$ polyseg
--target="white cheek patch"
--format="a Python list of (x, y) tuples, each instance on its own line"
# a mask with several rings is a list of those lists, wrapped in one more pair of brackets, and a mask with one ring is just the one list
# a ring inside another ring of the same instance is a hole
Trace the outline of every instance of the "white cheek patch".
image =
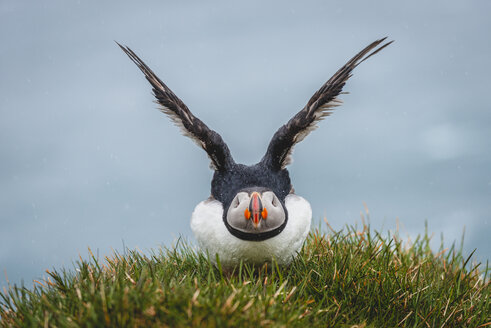
[(267, 191), (269, 192), (264, 192), (262, 196), (263, 206), (267, 211), (267, 218), (263, 220), (266, 227), (271, 228), (279, 227), (285, 220), (286, 216), (282, 205), (279, 200), (273, 192)]
[(229, 225), (236, 229), (243, 231), (247, 231), (248, 227), (252, 227), (251, 219), (247, 220), (245, 216), (245, 212), (249, 205), (250, 198), (249, 198), (248, 194), (244, 192), (239, 192), (233, 200), (228, 210), (227, 215), (227, 221)]

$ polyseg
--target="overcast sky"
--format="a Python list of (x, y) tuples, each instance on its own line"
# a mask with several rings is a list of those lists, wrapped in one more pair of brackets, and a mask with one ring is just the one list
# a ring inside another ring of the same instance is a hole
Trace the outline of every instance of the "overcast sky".
[(372, 41), (385, 35), (396, 42), (358, 67), (345, 88), (344, 103), (296, 148), (289, 170), (296, 192), (311, 202), (315, 225), (325, 217), (335, 229), (360, 222), (360, 213), (367, 204), (373, 229), (394, 230), (399, 221), (401, 237), (423, 234), (426, 220), (436, 248), (443, 233), (446, 245), (460, 239), (465, 225), (465, 251), (477, 250), (476, 260), (490, 259), (491, 173), (491, 112), (489, 102), (491, 87), (490, 1), (381, 1), (377, 2), (357, 1), (146, 1), (125, 3), (118, 1), (23, 1), (3, 0), (0, 6), (0, 286), (5, 285), (4, 270), (13, 284), (42, 277), (46, 268), (70, 267), (80, 254), (86, 258), (88, 247), (102, 256), (126, 247), (144, 250), (170, 245), (180, 234), (193, 242), (189, 221), (195, 205), (209, 196), (212, 173), (207, 156), (155, 108), (150, 87), (136, 67), (116, 45), (114, 40), (130, 46), (173, 90), (199, 118), (223, 136), (237, 162), (252, 164), (261, 159), (273, 133), (302, 107), (313, 93), (348, 59)]

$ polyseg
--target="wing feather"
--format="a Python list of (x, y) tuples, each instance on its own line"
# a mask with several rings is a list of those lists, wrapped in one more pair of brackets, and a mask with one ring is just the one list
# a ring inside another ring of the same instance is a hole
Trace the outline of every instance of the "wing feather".
[(334, 109), (343, 103), (337, 96), (343, 94), (342, 90), (346, 82), (352, 75), (353, 70), (361, 63), (386, 47), (394, 41), (383, 43), (387, 38), (384, 38), (373, 42), (362, 50), (352, 58), (342, 67), (326, 82), (321, 87), (310, 99), (302, 110), (301, 110), (275, 133), (268, 147), (267, 153), (262, 160), (263, 163), (277, 170), (284, 169), (291, 161), (291, 155), (294, 145), (304, 139), (309, 133), (317, 128), (317, 123), (331, 114)]
[(152, 86), (156, 102), (159, 106), (160, 111), (168, 115), (171, 119), (181, 130), (184, 135), (192, 139), (195, 143), (206, 151), (211, 160), (211, 168), (218, 171), (224, 170), (230, 167), (234, 162), (232, 158), (228, 147), (218, 133), (212, 130), (198, 118), (194, 116), (187, 106), (178, 98), (168, 86), (157, 77), (154, 73), (131, 49), (116, 42), (120, 47), (137, 66), (143, 73), (148, 81)]

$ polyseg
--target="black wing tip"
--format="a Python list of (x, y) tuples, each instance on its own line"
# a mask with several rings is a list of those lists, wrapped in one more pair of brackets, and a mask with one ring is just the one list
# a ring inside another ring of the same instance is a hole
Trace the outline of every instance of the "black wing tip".
[(376, 54), (394, 42), (396, 40), (387, 41), (389, 42), (384, 43), (384, 41), (386, 41), (388, 37), (387, 36), (373, 42), (360, 52), (360, 53), (364, 53), (361, 58), (357, 59), (360, 60), (356, 63), (355, 67), (357, 66), (372, 56)]
[(156, 75), (153, 72), (143, 61), (143, 60), (138, 57), (135, 52), (131, 50), (132, 49), (125, 45), (122, 45), (116, 41), (114, 41), (123, 51), (138, 68), (143, 72), (147, 79), (152, 85), (155, 89), (157, 87), (156, 80), (167, 92), (167, 88), (162, 81), (160, 81)]
[(115, 40), (113, 40), (127, 55), (129, 51), (130, 53), (131, 49), (128, 46), (120, 44), (120, 43)]
[(370, 56), (380, 51), (385, 48), (391, 44), (395, 42), (395, 40), (392, 40), (385, 42), (386, 41), (388, 37), (387, 36), (385, 37), (380, 39), (375, 42), (377, 42), (377, 46), (381, 44), (383, 44), (371, 53)]
[(136, 53), (131, 50), (128, 46), (120, 44), (120, 43), (114, 40), (114, 41), (123, 51), (143, 72), (144, 70), (144, 68), (149, 70), (144, 63), (136, 54)]
[[(373, 42), (372, 44), (376, 44), (378, 45), (382, 43), (388, 39), (388, 36), (386, 36), (384, 37), (379, 39)], [(390, 41), (389, 41), (382, 46), (383, 47), (387, 46), (395, 41), (396, 40), (392, 40)]]

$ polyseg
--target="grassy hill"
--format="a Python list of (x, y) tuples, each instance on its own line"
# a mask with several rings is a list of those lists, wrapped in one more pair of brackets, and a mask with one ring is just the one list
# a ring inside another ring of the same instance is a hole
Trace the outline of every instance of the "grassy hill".
[(105, 326), (122, 327), (187, 327), (192, 326), (215, 327), (231, 326), (238, 327), (448, 327), (491, 327), (490, 288), (487, 266), (470, 265), (470, 257), (465, 258), (454, 247), (433, 254), (426, 234), (408, 246), (397, 236), (383, 236), (365, 227), (362, 232), (349, 227), (341, 231), (324, 234), (317, 231), (311, 233), (301, 253), (289, 267), (279, 267), (274, 262), (257, 268), (243, 263), (232, 271), (213, 266), (204, 254), (195, 251), (183, 242), (173, 249), (159, 250), (147, 256), (135, 251), (114, 255), (99, 262), (94, 256), (88, 261), (80, 260), (73, 271), (48, 271), (49, 279), (36, 283), (33, 289), (14, 286), (0, 294), (0, 327), (36, 326), (53, 327)]

